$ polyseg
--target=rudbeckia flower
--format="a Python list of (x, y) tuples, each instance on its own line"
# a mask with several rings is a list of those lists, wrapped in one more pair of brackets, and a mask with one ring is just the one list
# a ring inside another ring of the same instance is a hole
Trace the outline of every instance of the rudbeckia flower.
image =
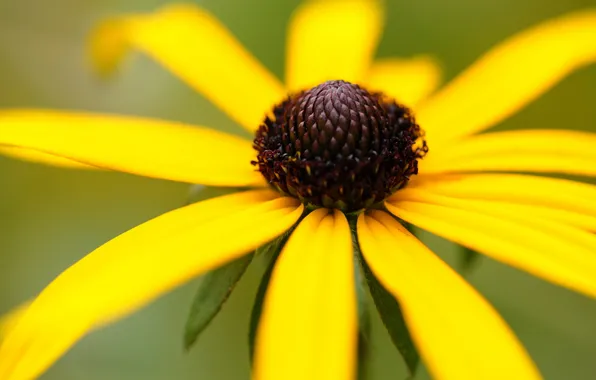
[(272, 271), (257, 332), (253, 372), (254, 379), (354, 379), (358, 328), (354, 247), (376, 280), (398, 301), (412, 339), (429, 371), (436, 379), (538, 379), (541, 375), (514, 334), (488, 302), (402, 225), (407, 222), (548, 281), (595, 298), (596, 291), (596, 187), (579, 182), (520, 173), (552, 173), (596, 176), (596, 134), (566, 130), (527, 130), (478, 134), (511, 116), (576, 69), (596, 60), (596, 10), (584, 11), (548, 21), (501, 42), (450, 83), (434, 92), (439, 73), (431, 60), (373, 60), (384, 14), (376, 0), (308, 2), (298, 9), (289, 23), (285, 85), (272, 75), (208, 11), (189, 5), (171, 5), (152, 13), (118, 17), (101, 24), (92, 38), (93, 54), (101, 72), (113, 71), (132, 48), (146, 53), (215, 104), (256, 137), (251, 141), (198, 126), (142, 118), (26, 109), (0, 111), (0, 145), (5, 153), (60, 165), (119, 171), (155, 178), (245, 190), (182, 207), (147, 222), (109, 241), (60, 274), (28, 305), (15, 312), (1, 328), (0, 379), (21, 380), (36, 378), (85, 334), (132, 313), (183, 282), (238, 259), (291, 230)]

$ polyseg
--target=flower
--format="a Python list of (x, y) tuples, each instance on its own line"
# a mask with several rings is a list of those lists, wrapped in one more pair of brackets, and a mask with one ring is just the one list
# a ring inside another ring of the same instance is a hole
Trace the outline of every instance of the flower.
[[(511, 131), (476, 134), (502, 121), (548, 90), (571, 71), (596, 60), (596, 10), (580, 12), (541, 24), (499, 44), (449, 84), (430, 96), (438, 81), (437, 68), (429, 59), (372, 61), (382, 28), (382, 9), (375, 0), (308, 2), (299, 8), (290, 23), (286, 85), (282, 85), (206, 11), (189, 5), (171, 5), (151, 14), (137, 14), (106, 21), (92, 37), (93, 54), (102, 74), (112, 72), (131, 48), (150, 55), (214, 103), (255, 136), (255, 144), (217, 131), (158, 120), (42, 110), (0, 110), (0, 145), (4, 153), (64, 166), (106, 169), (183, 182), (254, 189), (193, 204), (162, 215), (111, 240), (59, 275), (32, 303), (14, 312), (1, 327), (0, 378), (10, 380), (31, 379), (40, 374), (87, 332), (130, 314), (183, 282), (251, 252), (295, 226), (276, 263), (265, 300), (257, 339), (254, 375), (255, 379), (353, 379), (356, 350), (357, 311), (352, 245), (348, 216), (356, 222), (356, 239), (368, 267), (400, 304), (413, 340), (432, 375), (439, 379), (540, 378), (539, 372), (509, 327), (480, 295), (400, 224), (403, 220), (554, 283), (596, 297), (596, 187), (583, 183), (512, 172), (596, 175), (595, 134), (564, 130)], [(318, 147), (304, 128), (315, 128)], [(319, 164), (326, 153), (331, 166)], [(334, 148), (332, 138), (344, 143)]]

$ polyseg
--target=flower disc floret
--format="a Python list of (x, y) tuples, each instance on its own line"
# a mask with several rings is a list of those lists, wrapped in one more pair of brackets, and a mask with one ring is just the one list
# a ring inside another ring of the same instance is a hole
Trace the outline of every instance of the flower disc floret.
[(257, 160), (253, 161), (270, 185), (283, 194), (298, 198), (305, 204), (317, 207), (337, 208), (348, 212), (366, 208), (382, 201), (407, 184), (411, 176), (418, 173), (418, 161), (428, 150), (426, 144), (422, 139), (423, 133), (417, 124), (410, 110), (379, 93), (371, 93), (358, 85), (343, 81), (327, 81), (313, 88), (290, 97), (273, 109), (273, 117), (267, 117), (257, 132), (253, 147), (257, 150)]

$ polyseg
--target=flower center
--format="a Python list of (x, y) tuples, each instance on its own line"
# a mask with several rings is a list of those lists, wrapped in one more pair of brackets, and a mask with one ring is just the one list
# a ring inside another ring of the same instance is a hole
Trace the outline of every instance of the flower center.
[(357, 85), (342, 81), (328, 81), (309, 90), (290, 97), (273, 109), (273, 118), (267, 117), (256, 133), (254, 148), (258, 151), (257, 160), (253, 162), (271, 186), (283, 194), (295, 197), (305, 204), (317, 207), (337, 208), (348, 212), (366, 208), (383, 200), (407, 184), (410, 176), (418, 173), (417, 160), (423, 157), (428, 150), (424, 141), (418, 148), (414, 147), (416, 140), (424, 134), (415, 121), (409, 109), (390, 100), (381, 94), (372, 94)]

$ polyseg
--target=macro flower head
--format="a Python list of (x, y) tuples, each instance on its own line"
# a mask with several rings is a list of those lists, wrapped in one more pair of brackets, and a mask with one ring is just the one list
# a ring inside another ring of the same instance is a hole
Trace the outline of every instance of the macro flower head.
[[(504, 320), (479, 293), (411, 233), (408, 226), (416, 226), (558, 285), (596, 298), (596, 186), (572, 180), (546, 177), (541, 174), (596, 176), (596, 134), (569, 130), (528, 130), (482, 133), (517, 112), (575, 70), (596, 60), (596, 9), (575, 13), (542, 23), (500, 43), (444, 87), (438, 88), (440, 74), (435, 62), (427, 57), (375, 60), (375, 50), (383, 29), (383, 7), (375, 0), (304, 2), (289, 23), (284, 84), (267, 70), (208, 11), (192, 5), (170, 5), (147, 14), (122, 15), (102, 22), (91, 36), (91, 51), (99, 73), (109, 76), (132, 49), (144, 52), (198, 91), (254, 136), (252, 141), (201, 126), (136, 117), (31, 109), (0, 110), (0, 153), (53, 165), (90, 170), (109, 170), (187, 183), (231, 188), (237, 192), (181, 207), (140, 225), (106, 243), (57, 276), (37, 297), (6, 317), (0, 327), (0, 379), (23, 380), (38, 377), (85, 334), (128, 315), (192, 278), (240, 263), (239, 276), (248, 263), (238, 260), (268, 248), (272, 261), (257, 314), (253, 370), (254, 379), (352, 379), (356, 377), (359, 328), (359, 288), (363, 283), (391, 296), (399, 306), (407, 332), (398, 338), (411, 343), (435, 379), (539, 379), (540, 372)], [(403, 355), (408, 365), (415, 368), (416, 360)]]

